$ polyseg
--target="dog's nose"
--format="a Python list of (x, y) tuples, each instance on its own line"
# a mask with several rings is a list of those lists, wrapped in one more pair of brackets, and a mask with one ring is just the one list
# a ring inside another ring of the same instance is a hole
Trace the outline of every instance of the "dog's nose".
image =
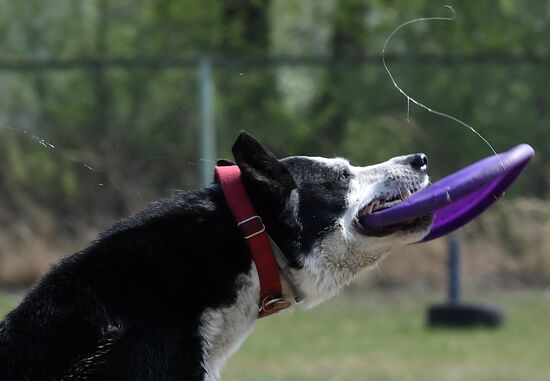
[(428, 160), (427, 156), (423, 153), (419, 153), (417, 154), (411, 155), (410, 162), (411, 166), (416, 169), (426, 170), (427, 168)]

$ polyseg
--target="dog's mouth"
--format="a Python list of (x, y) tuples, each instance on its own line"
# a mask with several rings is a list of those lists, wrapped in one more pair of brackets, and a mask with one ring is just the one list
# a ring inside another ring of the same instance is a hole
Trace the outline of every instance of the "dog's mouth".
[(360, 218), (369, 214), (390, 208), (402, 202), (424, 187), (419, 186), (412, 189), (401, 190), (398, 194), (385, 194), (375, 198), (362, 208), (354, 219), (354, 224), (357, 231), (364, 235), (382, 237), (400, 231), (410, 231), (419, 229), (428, 228), (433, 221), (433, 217), (431, 214), (400, 223), (377, 227), (365, 227), (360, 222)]

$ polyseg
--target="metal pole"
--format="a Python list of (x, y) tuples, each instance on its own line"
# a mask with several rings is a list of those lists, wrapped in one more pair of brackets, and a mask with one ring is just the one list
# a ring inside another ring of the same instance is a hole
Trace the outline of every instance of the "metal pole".
[(202, 185), (208, 185), (212, 180), (215, 157), (215, 137), (214, 114), (214, 87), (212, 75), (212, 65), (211, 60), (207, 57), (203, 57), (199, 63), (199, 76), (200, 98), (200, 120), (201, 124), (200, 133), (200, 157), (201, 181)]
[(460, 288), (459, 267), (460, 263), (459, 258), (459, 239), (454, 235), (449, 238), (449, 260), (448, 264), (449, 268), (449, 304), (455, 305), (459, 303), (460, 295)]

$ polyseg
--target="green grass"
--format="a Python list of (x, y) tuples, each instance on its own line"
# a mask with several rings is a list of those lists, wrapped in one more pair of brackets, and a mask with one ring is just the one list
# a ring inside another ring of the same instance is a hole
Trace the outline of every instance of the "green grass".
[(2, 318), (12, 309), (16, 306), (18, 301), (15, 297), (0, 293), (0, 318)]
[(417, 297), (385, 298), (382, 294), (373, 298), (359, 298), (342, 297), (310, 311), (300, 311), (259, 321), (257, 329), (237, 354), (230, 359), (223, 374), (226, 381), (269, 380), (393, 381), (422, 380), (444, 381), (473, 380), (479, 381), (550, 380), (550, 295), (532, 294), (486, 296), (478, 300), (497, 304), (505, 310), (507, 319), (504, 328), (496, 330), (485, 329), (459, 330), (444, 329), (430, 330), (425, 327), (425, 312), (430, 300)]
[[(499, 294), (477, 296), (477, 301), (500, 305), (506, 313), (506, 323), (502, 329), (446, 330), (430, 330), (425, 327), (425, 309), (433, 300), (418, 295), (394, 296), (373, 292), (374, 295), (354, 298), (343, 296), (309, 311), (300, 311), (259, 320), (257, 329), (236, 354), (229, 361), (222, 378), (226, 381), (273, 381), (277, 380), (296, 381), (407, 381), (411, 380), (432, 381), (510, 381), (514, 380), (547, 381), (550, 377), (550, 292)], [(0, 297), (0, 317), (16, 304), (15, 299)]]

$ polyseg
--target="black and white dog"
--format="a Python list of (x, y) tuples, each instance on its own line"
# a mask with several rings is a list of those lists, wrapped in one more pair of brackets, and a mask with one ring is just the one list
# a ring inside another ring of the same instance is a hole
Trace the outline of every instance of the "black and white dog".
[[(215, 183), (203, 189), (179, 193), (172, 198), (157, 201), (145, 210), (114, 225), (87, 248), (64, 259), (39, 281), (18, 307), (0, 323), (0, 381), (41, 380), (218, 380), (227, 357), (234, 352), (253, 329), (258, 315), (259, 285), (256, 270), (246, 243), (227, 205), (219, 185)], [(364, 167), (351, 166), (346, 160), (296, 156), (278, 160), (249, 135), (241, 133), (232, 149), (247, 192), (270, 235), (286, 255), (294, 278), (304, 298), (302, 304), (309, 307), (328, 299), (349, 283), (359, 271), (372, 265), (393, 247), (421, 240), (428, 232), (433, 218), (428, 216), (400, 225), (368, 230), (358, 225), (358, 216), (397, 203), (428, 184), (426, 155), (418, 154), (397, 157), (381, 164)], [(292, 289), (283, 279), (283, 293), (292, 298)]]

